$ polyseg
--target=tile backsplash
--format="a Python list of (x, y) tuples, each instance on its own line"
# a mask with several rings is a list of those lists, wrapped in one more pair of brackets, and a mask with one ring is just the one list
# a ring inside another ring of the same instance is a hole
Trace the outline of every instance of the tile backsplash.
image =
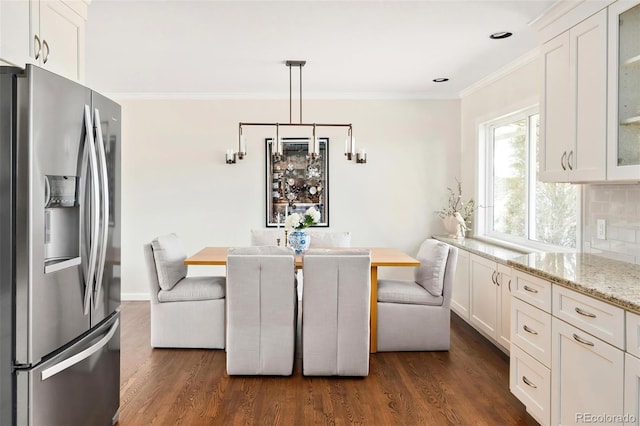
[[(626, 262), (640, 264), (640, 183), (632, 184), (594, 184), (584, 185), (583, 200), (583, 218), (582, 229), (583, 251)], [(606, 222), (606, 232), (605, 239), (597, 238), (597, 222), (600, 218)]]

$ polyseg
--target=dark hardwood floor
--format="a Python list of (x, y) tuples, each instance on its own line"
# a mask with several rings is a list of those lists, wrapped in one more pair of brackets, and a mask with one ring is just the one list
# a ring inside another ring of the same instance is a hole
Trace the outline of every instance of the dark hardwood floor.
[(151, 349), (149, 341), (149, 302), (123, 302), (122, 307), (121, 360), (121, 401), (119, 425), (328, 425), (358, 424), (363, 425), (533, 425), (538, 424), (525, 411), (524, 406), (509, 392), (508, 379), (509, 358), (456, 316), (452, 314), (451, 335), (451, 348), (449, 352), (378, 353), (370, 356), (370, 375), (365, 378), (308, 378), (301, 375), (300, 358), (296, 357), (293, 377), (228, 377), (225, 372), (225, 351), (219, 350)]

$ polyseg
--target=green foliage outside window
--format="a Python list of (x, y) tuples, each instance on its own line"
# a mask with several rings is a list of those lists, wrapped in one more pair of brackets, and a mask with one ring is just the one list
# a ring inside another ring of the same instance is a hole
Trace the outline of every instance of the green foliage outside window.
[(577, 217), (578, 213), (577, 198), (577, 189), (575, 185), (560, 183), (544, 183), (537, 180), (537, 161), (533, 164), (529, 161), (530, 153), (538, 158), (538, 114), (518, 118), (506, 124), (491, 127), (492, 151), (492, 167), (491, 180), (493, 200), (488, 200), (493, 207), (492, 232), (500, 234), (570, 248), (576, 247)]

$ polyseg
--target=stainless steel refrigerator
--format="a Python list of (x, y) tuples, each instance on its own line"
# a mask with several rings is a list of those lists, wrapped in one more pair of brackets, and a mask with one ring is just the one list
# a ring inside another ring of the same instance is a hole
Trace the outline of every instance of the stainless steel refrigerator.
[(121, 235), (120, 194), (121, 110), (119, 105), (86, 87), (35, 66), (28, 65), (25, 69), (0, 66), (0, 425), (107, 425), (117, 422), (119, 405), (120, 326), (120, 253)]

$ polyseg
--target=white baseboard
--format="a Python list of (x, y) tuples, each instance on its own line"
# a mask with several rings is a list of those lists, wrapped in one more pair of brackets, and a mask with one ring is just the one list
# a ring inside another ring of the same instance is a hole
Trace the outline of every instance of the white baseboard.
[(147, 293), (121, 293), (121, 301), (146, 301), (150, 300), (149, 294)]

